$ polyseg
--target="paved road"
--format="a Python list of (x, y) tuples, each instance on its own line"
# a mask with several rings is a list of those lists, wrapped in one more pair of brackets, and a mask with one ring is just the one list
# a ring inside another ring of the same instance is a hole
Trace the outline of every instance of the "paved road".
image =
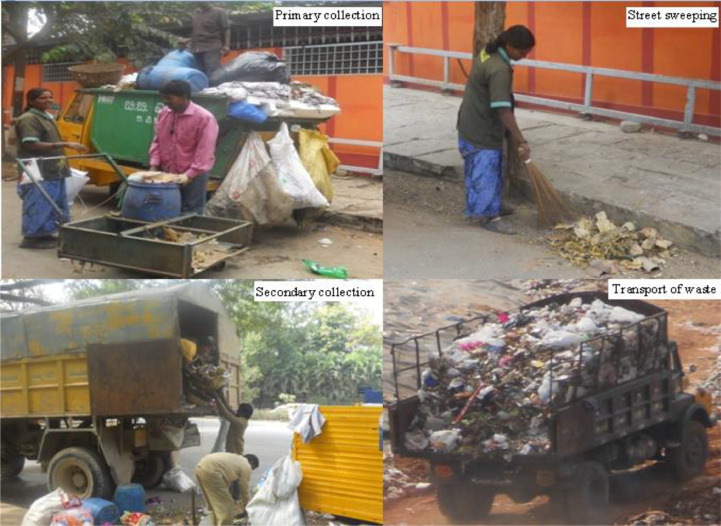
[[(37, 498), (47, 493), (46, 482), (46, 475), (41, 472), (39, 463), (27, 462), (24, 470), (18, 479), (2, 483), (2, 494), (0, 498), (0, 523), (9, 525), (20, 524), (26, 510)], [(284, 422), (251, 421), (245, 436), (246, 452), (258, 455), (261, 464), (251, 477), (251, 487), (255, 486), (265, 470), (272, 466), (275, 461), (289, 451), (292, 441), (292, 433)], [(185, 473), (194, 478), (194, 468), (202, 457), (211, 451), (219, 428), (219, 421), (215, 419), (194, 419), (201, 433), (201, 446), (186, 449), (181, 452), (179, 462)], [(162, 487), (148, 492), (148, 497), (159, 496), (166, 508), (190, 510), (190, 500), (188, 496), (169, 491)], [(206, 524), (207, 518), (201, 524)]]

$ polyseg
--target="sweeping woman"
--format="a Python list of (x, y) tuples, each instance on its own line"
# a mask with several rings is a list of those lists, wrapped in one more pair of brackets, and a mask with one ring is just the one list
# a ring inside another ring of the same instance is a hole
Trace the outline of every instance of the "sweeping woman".
[[(43, 88), (33, 88), (27, 92), (27, 105), (23, 113), (17, 119), (15, 125), (18, 145), (17, 150), (17, 158), (22, 159), (63, 156), (63, 147), (83, 152), (88, 149), (82, 144), (62, 141), (58, 127), (53, 117), (48, 111), (51, 107), (53, 98), (50, 90)], [(53, 207), (33, 183), (18, 184), (17, 191), (23, 202), (22, 211), (22, 233), (24, 238), (19, 247), (23, 248), (54, 248), (58, 242), (52, 235), (56, 232), (61, 221)], [(43, 179), (39, 183), (63, 213), (65, 221), (69, 216), (69, 210), (66, 194), (64, 178), (70, 175), (66, 161), (59, 159), (38, 159), (38, 167)]]
[(511, 213), (510, 209), (502, 206), (502, 150), (504, 135), (508, 134), (518, 146), (519, 154), (522, 160), (530, 159), (530, 149), (519, 128), (513, 113), (514, 101), (512, 92), (513, 82), (513, 68), (510, 60), (517, 61), (527, 56), (535, 45), (535, 38), (529, 29), (521, 25), (514, 25), (489, 42), (474, 60), (459, 111), (457, 124), (459, 149), (464, 161), (464, 168), (466, 192), (466, 216), (480, 220), (482, 227), (490, 231), (505, 234), (514, 234), (513, 230), (501, 217)]

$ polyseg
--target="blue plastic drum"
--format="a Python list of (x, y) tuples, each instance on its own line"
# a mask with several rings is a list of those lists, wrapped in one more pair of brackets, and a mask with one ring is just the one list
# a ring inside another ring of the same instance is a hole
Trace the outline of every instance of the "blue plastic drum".
[(160, 221), (177, 217), (181, 214), (181, 192), (178, 184), (157, 184), (128, 181), (128, 186), (123, 200), (122, 215), (127, 218), (153, 222)]
[(146, 513), (147, 509), (145, 503), (146, 498), (145, 491), (142, 485), (138, 484), (123, 484), (118, 486), (115, 492), (115, 503), (118, 507), (121, 513), (128, 511)]
[(207, 76), (201, 71), (192, 68), (171, 66), (149, 66), (141, 70), (138, 74), (136, 83), (139, 90), (157, 90), (171, 80), (179, 80), (186, 81), (190, 84), (192, 92), (196, 92), (201, 91), (209, 86), (209, 81)]

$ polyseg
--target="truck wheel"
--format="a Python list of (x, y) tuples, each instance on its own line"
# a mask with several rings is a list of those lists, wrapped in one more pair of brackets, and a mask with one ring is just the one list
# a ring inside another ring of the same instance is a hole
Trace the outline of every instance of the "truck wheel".
[(21, 473), (24, 467), (25, 461), (25, 457), (18, 455), (14, 455), (2, 459), (1, 468), (1, 480), (7, 480), (15, 477)]
[(152, 489), (159, 485), (166, 470), (165, 462), (161, 453), (150, 453), (148, 457), (139, 460), (135, 462), (135, 470), (132, 478), (132, 482), (141, 484), (146, 489)]
[(111, 500), (114, 486), (107, 464), (98, 453), (89, 449), (80, 447), (70, 447), (61, 450), (52, 458), (48, 467), (48, 487), (51, 491), (58, 487), (62, 488), (67, 493), (84, 499), (92, 497), (98, 497)]
[(487, 517), (491, 509), (496, 494), (488, 487), (481, 487), (468, 481), (461, 484), (445, 485), (439, 485), (437, 488), (437, 499), (441, 512), (454, 523), (465, 524), (469, 522), (479, 520)]
[(607, 524), (603, 518), (607, 511), (609, 500), (609, 482), (608, 473), (603, 465), (597, 462), (585, 462), (578, 465), (574, 486), (571, 490), (567, 491), (565, 496), (566, 512), (572, 524)]
[(689, 480), (698, 476), (704, 472), (706, 462), (708, 453), (708, 438), (705, 427), (700, 422), (694, 421), (689, 422), (679, 447), (669, 449), (667, 454), (669, 467), (676, 478), (682, 481)]

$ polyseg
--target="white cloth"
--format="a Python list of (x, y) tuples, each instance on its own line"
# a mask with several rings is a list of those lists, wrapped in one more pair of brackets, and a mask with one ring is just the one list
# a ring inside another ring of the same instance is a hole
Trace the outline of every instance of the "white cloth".
[(303, 443), (308, 443), (322, 432), (322, 428), (326, 420), (320, 411), (318, 404), (300, 404), (297, 408), (290, 421), (288, 427), (301, 436)]

